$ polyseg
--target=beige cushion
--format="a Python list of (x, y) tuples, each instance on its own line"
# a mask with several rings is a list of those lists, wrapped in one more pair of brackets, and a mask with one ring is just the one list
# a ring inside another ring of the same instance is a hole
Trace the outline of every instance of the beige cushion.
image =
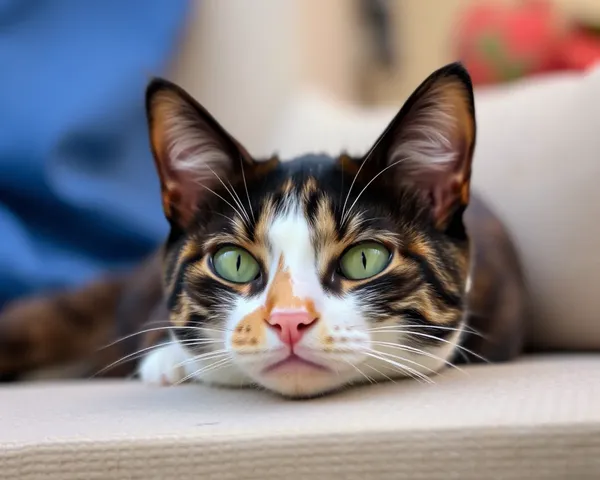
[[(504, 218), (517, 242), (531, 286), (533, 298), (532, 339), (537, 346), (549, 348), (600, 349), (600, 138), (600, 67), (587, 75), (569, 74), (524, 81), (513, 85), (477, 92), (478, 142), (474, 167), (473, 187), (485, 193), (499, 214)], [(311, 91), (294, 99), (285, 111), (265, 150), (275, 149), (288, 158), (313, 148), (334, 154), (344, 147), (351, 153), (362, 153), (368, 148), (397, 110), (397, 107), (370, 110), (336, 103)]]
[(209, 389), (198, 385), (170, 388), (151, 388), (136, 382), (79, 384), (34, 384), (2, 388), (0, 395), (0, 480), (151, 479), (195, 480), (200, 479), (397, 479), (558, 479), (600, 479), (600, 356), (530, 358), (513, 364), (469, 367), (463, 372), (447, 370), (430, 385), (409, 381), (358, 388), (312, 401), (285, 401), (264, 392)]

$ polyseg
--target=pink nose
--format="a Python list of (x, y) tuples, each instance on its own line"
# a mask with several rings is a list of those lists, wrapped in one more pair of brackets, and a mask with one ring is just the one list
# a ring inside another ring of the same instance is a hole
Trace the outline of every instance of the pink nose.
[(307, 312), (301, 311), (296, 312), (282, 312), (272, 314), (268, 320), (268, 324), (275, 330), (276, 330), (281, 341), (290, 346), (293, 346), (299, 342), (305, 333), (318, 319)]

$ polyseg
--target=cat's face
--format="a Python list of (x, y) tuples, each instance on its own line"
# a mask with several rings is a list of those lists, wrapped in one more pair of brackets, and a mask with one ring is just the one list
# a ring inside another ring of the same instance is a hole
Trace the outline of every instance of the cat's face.
[(462, 223), (462, 212), (467, 205), (471, 158), (475, 134), (471, 86), (465, 71), (455, 64), (433, 74), (413, 96), (364, 158), (308, 156), (284, 162), (274, 158), (257, 162), (181, 89), (165, 81), (156, 81), (148, 88), (148, 108), (152, 143), (162, 186), (164, 210), (172, 226), (165, 264), (166, 290), (176, 337), (193, 357), (199, 379), (222, 384), (256, 384), (287, 396), (313, 396), (353, 383), (407, 376), (422, 380), (445, 365), (453, 354), (461, 333), (469, 262), (468, 242)]

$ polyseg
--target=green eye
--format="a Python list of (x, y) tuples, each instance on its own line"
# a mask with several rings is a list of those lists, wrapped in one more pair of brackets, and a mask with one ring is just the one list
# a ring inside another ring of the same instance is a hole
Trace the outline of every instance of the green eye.
[(348, 250), (341, 258), (340, 263), (341, 273), (347, 278), (353, 280), (362, 280), (373, 276), (383, 271), (389, 263), (390, 253), (384, 246), (378, 243), (370, 242), (356, 245)]
[(228, 281), (235, 283), (247, 283), (255, 279), (259, 273), (259, 265), (252, 255), (242, 248), (232, 246), (228, 246), (222, 248), (215, 253), (213, 257), (213, 265), (216, 272), (219, 276)]

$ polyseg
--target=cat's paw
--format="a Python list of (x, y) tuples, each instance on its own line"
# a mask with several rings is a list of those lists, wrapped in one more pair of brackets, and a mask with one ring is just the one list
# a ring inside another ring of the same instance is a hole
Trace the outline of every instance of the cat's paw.
[(182, 383), (186, 378), (188, 370), (186, 364), (191, 358), (179, 344), (174, 343), (157, 348), (143, 358), (139, 366), (138, 372), (140, 378), (144, 383), (164, 386)]

